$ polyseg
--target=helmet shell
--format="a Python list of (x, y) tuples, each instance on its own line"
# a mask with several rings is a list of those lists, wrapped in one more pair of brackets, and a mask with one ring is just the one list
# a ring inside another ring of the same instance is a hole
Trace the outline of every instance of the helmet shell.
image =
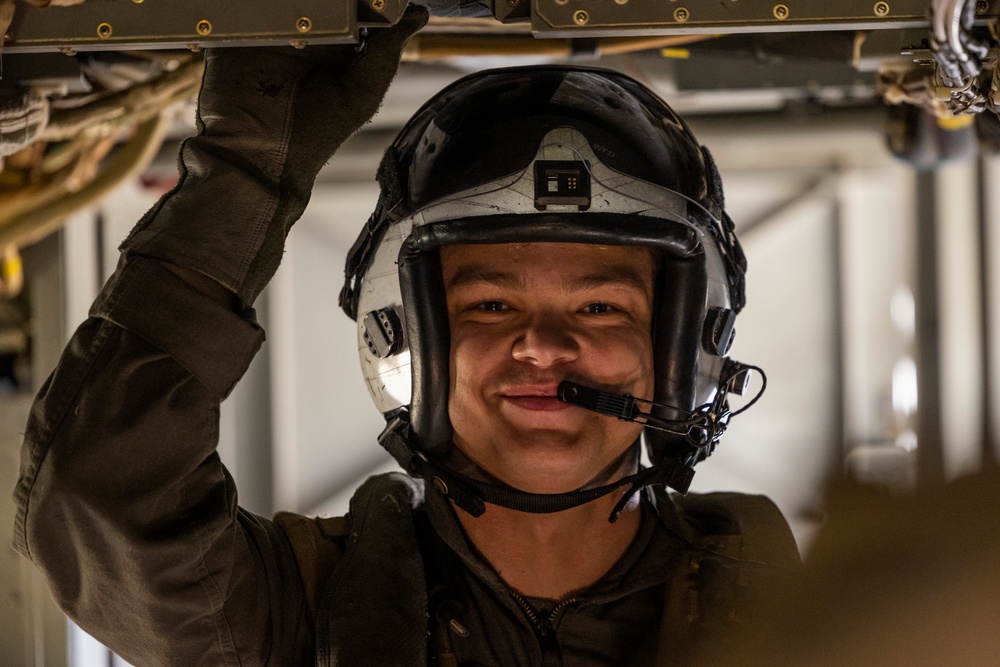
[[(728, 344), (707, 346), (706, 330), (720, 313), (737, 313), (742, 306), (745, 263), (723, 205), (720, 180), (710, 157), (680, 118), (653, 93), (621, 73), (590, 68), (544, 66), (479, 72), (450, 85), (421, 108), (398, 136), (379, 169), (383, 197), (358, 243), (370, 249), (361, 263), (352, 255), (348, 262), (349, 286), (353, 272), (359, 356), (370, 394), (385, 416), (408, 411), (413, 442), (429, 456), (446, 456), (453, 438), (447, 412), (449, 377), (449, 327), (437, 249), (450, 243), (569, 242), (651, 246), (660, 252), (654, 321), (655, 402), (685, 412), (711, 401), (718, 390)], [(591, 187), (588, 203), (539, 205), (535, 165), (552, 161), (582, 164)], [(647, 429), (644, 438), (654, 463), (665, 457), (688, 459), (697, 453), (682, 436)], [(400, 324), (393, 354), (380, 355), (371, 343), (373, 314), (390, 312)]]

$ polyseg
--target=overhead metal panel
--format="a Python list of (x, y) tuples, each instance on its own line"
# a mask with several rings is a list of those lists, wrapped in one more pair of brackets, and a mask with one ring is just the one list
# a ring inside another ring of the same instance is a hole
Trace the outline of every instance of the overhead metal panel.
[[(765, 0), (534, 0), (532, 8), (532, 28), (538, 36), (566, 37), (579, 36), (615, 36), (641, 34), (720, 34), (742, 32), (809, 31), (854, 29), (861, 30), (896, 29), (927, 25), (927, 0), (781, 0), (777, 2)], [(981, 19), (997, 18), (1000, 1), (978, 0), (977, 11)]]
[(140, 48), (194, 48), (256, 45), (269, 43), (298, 45), (358, 42), (359, 28), (376, 25), (391, 25), (399, 19), (406, 5), (405, 0), (365, 0), (360, 14), (357, 0), (174, 0), (168, 3), (156, 0), (91, 0), (80, 5), (40, 8), (20, 2), (4, 46), (4, 52), (30, 52), (88, 50), (126, 50)]

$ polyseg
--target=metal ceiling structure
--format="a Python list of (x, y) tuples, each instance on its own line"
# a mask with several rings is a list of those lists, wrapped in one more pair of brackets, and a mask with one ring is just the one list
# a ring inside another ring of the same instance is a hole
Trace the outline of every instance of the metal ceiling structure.
[[(948, 157), (969, 157), (991, 137), (1000, 137), (994, 114), (977, 114), (978, 129), (959, 113), (942, 124), (926, 106), (906, 99), (904, 84), (951, 99), (952, 90), (936, 87), (929, 0), (491, 0), (421, 0), (435, 15), (404, 57), (410, 61), (379, 118), (351, 141), (321, 175), (322, 186), (373, 174), (380, 148), (421, 100), (468, 69), (540, 59), (586, 60), (625, 71), (655, 86), (684, 116), (696, 116), (700, 137), (723, 136), (723, 129), (747, 136), (786, 133), (797, 117), (822, 115), (827, 125), (872, 127), (886, 117), (895, 152), (919, 167), (935, 166)], [(199, 50), (216, 46), (352, 44), (369, 31), (396, 22), (405, 7), (405, 0), (215, 0), (207, 2), (192, 0), (0, 0), (0, 28), (8, 17), (0, 59), (0, 102), (15, 94), (35, 95), (22, 116), (13, 116), (24, 140), (0, 172), (0, 240), (24, 246), (36, 302), (35, 322), (48, 333), (34, 342), (34, 368), (42, 373), (55, 362), (66, 326), (58, 297), (67, 245), (48, 235), (72, 209), (87, 206), (124, 179), (150, 173), (150, 162), (165, 137), (158, 159), (166, 180), (175, 172), (173, 136), (191, 130), (171, 115), (167, 124), (155, 121), (162, 109), (184, 103), (198, 88)], [(920, 384), (919, 465), (925, 481), (943, 476), (942, 441), (951, 409), (946, 403), (940, 330), (953, 320), (932, 267), (974, 262), (971, 256), (940, 265), (941, 238), (956, 235), (947, 208), (956, 205), (938, 175), (923, 172), (916, 187), (916, 287)], [(821, 197), (830, 201), (832, 230), (842, 226), (840, 203), (846, 139), (839, 135), (824, 142), (811, 133), (809, 150), (815, 164), (831, 163), (827, 174), (747, 222), (743, 231), (751, 239), (791, 218), (784, 214), (802, 202)], [(26, 654), (49, 655), (35, 664), (66, 664), (63, 618), (44, 607), (47, 595), (33, 583), (20, 610)], [(983, 407), (984, 459), (995, 456), (995, 374), (983, 363), (983, 390), (965, 399)], [(998, 356), (988, 324), (998, 311), (986, 301), (994, 277), (986, 254), (975, 259), (981, 284), (982, 361)], [(989, 44), (991, 23), (1000, 18), (1000, 0), (967, 0), (975, 15), (968, 33)], [(834, 291), (824, 297), (844, 311), (840, 254), (828, 262)], [(821, 437), (853, 446), (852, 433), (845, 436), (841, 403)], [(911, 104), (882, 109), (887, 76), (897, 76), (894, 101)], [(978, 60), (986, 90), (996, 59), (995, 47)], [(843, 402), (856, 388), (836, 374), (831, 392)], [(978, 202), (979, 232), (987, 237), (987, 201)], [(46, 108), (47, 124), (33, 136), (31, 121)], [(4, 130), (7, 106), (0, 107), (0, 149), (8, 137)], [(749, 157), (756, 172), (772, 157), (756, 153)], [(37, 229), (20, 238), (6, 220)], [(833, 337), (826, 348), (842, 356), (843, 341)], [(274, 316), (273, 340), (281, 339), (280, 317)], [(815, 144), (833, 147), (827, 161)], [(803, 139), (790, 152), (806, 153)], [(15, 461), (15, 445), (3, 450)], [(255, 486), (241, 483), (249, 498)], [(792, 381), (790, 395), (803, 393)], [(131, 114), (114, 115), (124, 105)]]
[[(25, 5), (14, 15), (4, 49), (12, 53), (77, 50), (121, 50), (143, 48), (174, 48), (275, 43), (328, 43), (357, 42), (361, 30), (394, 24), (407, 4), (401, 0), (299, 0), (274, 4), (266, 0), (217, 0), (209, 4), (195, 0), (177, 0), (168, 4), (138, 0), (83, 3), (59, 7)], [(591, 38), (616, 36), (848, 31), (898, 31), (927, 28), (927, 3), (923, 0), (860, 1), (856, 0), (784, 0), (780, 3), (758, 0), (724, 0), (716, 3), (703, 0), (498, 0), (469, 2), (437, 0), (423, 0), (435, 16), (476, 18), (491, 17), (505, 24), (527, 24), (535, 38)], [(974, 10), (982, 23), (1000, 17), (1000, 3), (978, 0)], [(487, 31), (481, 23), (471, 33)]]

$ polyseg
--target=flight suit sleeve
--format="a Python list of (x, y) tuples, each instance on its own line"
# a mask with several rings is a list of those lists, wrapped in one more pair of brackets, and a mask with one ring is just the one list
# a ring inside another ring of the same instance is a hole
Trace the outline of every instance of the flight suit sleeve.
[(38, 394), (27, 425), (16, 494), (15, 548), (41, 568), (58, 603), (82, 628), (136, 665), (310, 665), (313, 656), (311, 620), (294, 556), (284, 533), (271, 522), (239, 509), (235, 484), (216, 453), (220, 404), (244, 372), (265, 337), (250, 311), (242, 316), (205, 297), (155, 260), (133, 257), (122, 263), (67, 347), (57, 367)]

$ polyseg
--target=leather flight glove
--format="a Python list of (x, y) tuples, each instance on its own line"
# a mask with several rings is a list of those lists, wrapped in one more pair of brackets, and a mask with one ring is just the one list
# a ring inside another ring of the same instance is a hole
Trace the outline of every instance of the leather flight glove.
[(354, 45), (212, 49), (206, 52), (206, 68), (198, 103), (197, 135), (184, 141), (179, 154), (180, 183), (143, 217), (121, 247), (122, 252), (158, 259), (204, 274), (236, 294), (241, 308), (249, 308), (276, 270), (282, 256), (285, 236), (307, 205), (316, 176), (338, 147), (375, 114), (397, 69), (405, 42), (427, 22), (427, 10), (411, 5), (394, 27), (372, 30), (362, 49)]

